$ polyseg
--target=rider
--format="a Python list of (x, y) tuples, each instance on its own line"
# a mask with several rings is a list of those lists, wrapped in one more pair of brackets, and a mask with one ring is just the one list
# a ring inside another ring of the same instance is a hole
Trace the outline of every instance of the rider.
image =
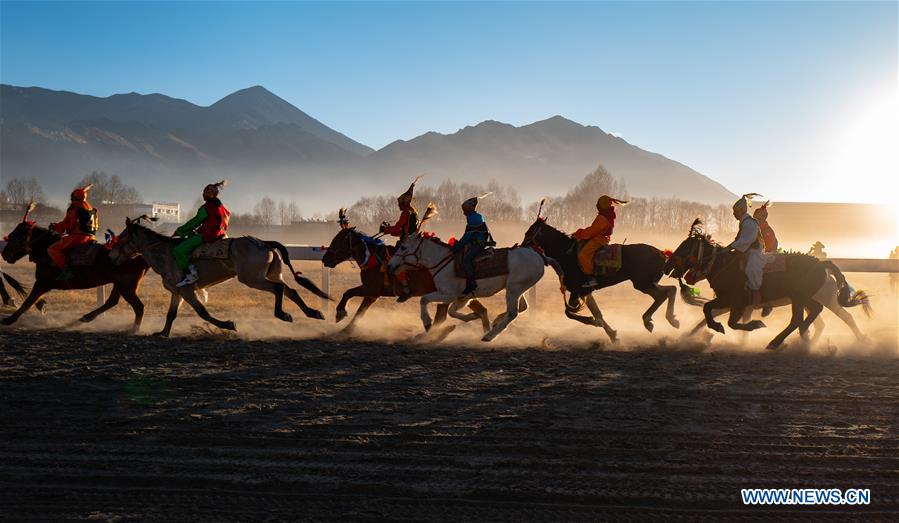
[(751, 301), (754, 306), (761, 304), (761, 295), (760, 290), (763, 280), (763, 270), (771, 256), (763, 253), (763, 241), (760, 231), (759, 223), (747, 212), (753, 197), (761, 195), (755, 193), (750, 193), (742, 196), (733, 206), (733, 215), (739, 222), (739, 229), (735, 239), (726, 249), (733, 249), (739, 253), (741, 266), (743, 266), (747, 281), (746, 286), (751, 292)]
[[(479, 200), (492, 193), (487, 193), (467, 199), (462, 204), (462, 210), (466, 217), (467, 223), (464, 235), (452, 245), (452, 253), (464, 252), (462, 266), (466, 276), (466, 285), (462, 295), (472, 294), (477, 288), (477, 282), (475, 277), (474, 262), (475, 258), (485, 250), (487, 246), (493, 243), (488, 227), (482, 215), (476, 211)], [(470, 245), (470, 249), (464, 250), (466, 245)]]
[(87, 199), (87, 192), (93, 187), (92, 183), (83, 187), (74, 189), (71, 194), (71, 202), (64, 219), (60, 222), (50, 224), (50, 229), (65, 236), (48, 247), (48, 253), (54, 265), (62, 270), (56, 279), (61, 282), (75, 276), (67, 264), (66, 253), (77, 246), (88, 244), (95, 241), (95, 235), (98, 228), (98, 211), (91, 206)]
[(777, 252), (778, 248), (778, 241), (774, 231), (768, 222), (768, 208), (771, 204), (770, 200), (758, 208), (753, 213), (753, 217), (758, 223), (760, 230), (761, 236), (764, 241), (764, 252), (773, 254)]
[(186, 238), (174, 248), (173, 253), (177, 265), (182, 271), (185, 277), (175, 285), (179, 287), (193, 284), (199, 279), (196, 266), (190, 263), (192, 251), (204, 243), (211, 243), (226, 237), (230, 213), (218, 198), (220, 188), (226, 185), (226, 179), (216, 183), (207, 185), (203, 191), (203, 198), (205, 202), (198, 210), (194, 218), (182, 225), (172, 235)]
[[(397, 246), (411, 234), (416, 232), (419, 222), (419, 218), (416, 210), (412, 203), (414, 187), (421, 178), (419, 175), (404, 193), (397, 198), (398, 206), (401, 212), (400, 217), (393, 226), (384, 221), (378, 230), (382, 233), (397, 237), (399, 238)], [(405, 270), (400, 270), (395, 273), (396, 280), (401, 284), (402, 289), (402, 293), (398, 298), (397, 302), (406, 302), (412, 295), (408, 275)]]
[(821, 259), (826, 259), (827, 255), (825, 251), (824, 252), (825, 246), (821, 241), (816, 241), (812, 246), (807, 254), (816, 258)]
[(582, 286), (586, 288), (599, 285), (594, 276), (594, 257), (597, 250), (601, 247), (610, 243), (616, 217), (614, 205), (623, 205), (628, 202), (604, 195), (597, 200), (596, 206), (598, 213), (595, 219), (589, 227), (579, 229), (571, 235), (575, 240), (586, 240), (586, 244), (581, 247), (578, 253), (578, 262), (585, 275), (589, 276), (589, 280)]

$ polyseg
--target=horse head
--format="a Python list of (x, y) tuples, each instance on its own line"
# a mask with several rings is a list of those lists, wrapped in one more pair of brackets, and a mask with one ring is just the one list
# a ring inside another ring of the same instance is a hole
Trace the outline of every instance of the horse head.
[(8, 263), (13, 264), (26, 255), (31, 251), (30, 245), (33, 232), (36, 227), (34, 222), (23, 221), (16, 226), (9, 234), (4, 237), (6, 244), (2, 252), (2, 259)]
[(126, 225), (122, 233), (116, 236), (116, 240), (109, 253), (109, 258), (115, 265), (119, 265), (129, 259), (139, 256), (147, 243), (148, 233), (157, 234), (139, 223), (142, 219), (147, 219), (152, 221), (156, 220), (145, 215), (143, 215), (133, 220), (126, 217), (125, 223)]
[(393, 273), (401, 268), (413, 269), (422, 267), (422, 251), (428, 237), (419, 232), (407, 236), (403, 241), (398, 244), (396, 250), (388, 263), (387, 267), (388, 273)]
[(573, 241), (568, 235), (563, 232), (558, 230), (546, 223), (546, 219), (542, 217), (538, 217), (525, 233), (524, 237), (520, 245), (523, 247), (538, 247), (545, 251), (550, 256), (557, 257), (571, 248)]
[(710, 236), (703, 232), (703, 223), (698, 217), (691, 225), (688, 236), (671, 254), (665, 264), (663, 272), (673, 278), (680, 279), (690, 272), (693, 281), (687, 283), (694, 283), (703, 277), (708, 269), (716, 247)]
[(361, 244), (360, 233), (356, 232), (355, 227), (342, 227), (332, 240), (327, 248), (326, 252), (322, 258), (322, 262), (325, 267), (332, 268), (336, 267), (338, 264), (354, 257), (354, 249), (358, 248)]

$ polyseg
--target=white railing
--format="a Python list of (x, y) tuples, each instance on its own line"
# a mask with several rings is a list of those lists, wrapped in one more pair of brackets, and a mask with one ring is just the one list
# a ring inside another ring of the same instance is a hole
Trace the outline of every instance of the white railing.
[[(891, 259), (829, 258), (828, 260), (834, 262), (843, 272), (886, 273), (899, 273), (899, 260)], [(320, 261), (327, 249), (320, 246), (298, 245), (286, 245), (291, 260), (308, 261)], [(321, 271), (321, 289), (330, 295), (330, 269), (322, 265)], [(537, 296), (536, 285), (530, 289), (528, 298), (532, 307), (536, 310), (537, 304)], [(97, 287), (97, 301), (100, 306), (105, 300), (105, 286)], [(322, 299), (322, 311), (327, 317), (330, 313), (328, 300)], [(0, 240), (0, 251), (4, 247), (6, 242)]]

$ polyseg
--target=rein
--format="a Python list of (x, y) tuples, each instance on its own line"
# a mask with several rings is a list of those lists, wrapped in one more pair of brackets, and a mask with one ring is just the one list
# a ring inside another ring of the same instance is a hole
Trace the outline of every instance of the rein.
[[(421, 238), (417, 247), (413, 253), (399, 255), (403, 262), (413, 267), (431, 272), (432, 278), (441, 272), (450, 262), (455, 254), (452, 251), (439, 261), (433, 267), (428, 267), (420, 262), (420, 252), (424, 244), (425, 238)], [(409, 257), (414, 257), (416, 263), (410, 263), (405, 260)]]

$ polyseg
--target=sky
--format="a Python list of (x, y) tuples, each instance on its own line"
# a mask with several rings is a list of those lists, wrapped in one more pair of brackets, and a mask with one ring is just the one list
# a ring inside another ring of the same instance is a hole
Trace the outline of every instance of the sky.
[(520, 125), (558, 115), (614, 133), (642, 148), (664, 154), (720, 182), (735, 193), (756, 192), (780, 201), (899, 202), (899, 128), (896, 2), (806, 2), (450, 3), (132, 2), (1, 2), (0, 7), (0, 82), (65, 90), (98, 96), (126, 92), (161, 93), (205, 106), (238, 89), (260, 84), (331, 127), (373, 148), (430, 131), (447, 133), (489, 119)]

